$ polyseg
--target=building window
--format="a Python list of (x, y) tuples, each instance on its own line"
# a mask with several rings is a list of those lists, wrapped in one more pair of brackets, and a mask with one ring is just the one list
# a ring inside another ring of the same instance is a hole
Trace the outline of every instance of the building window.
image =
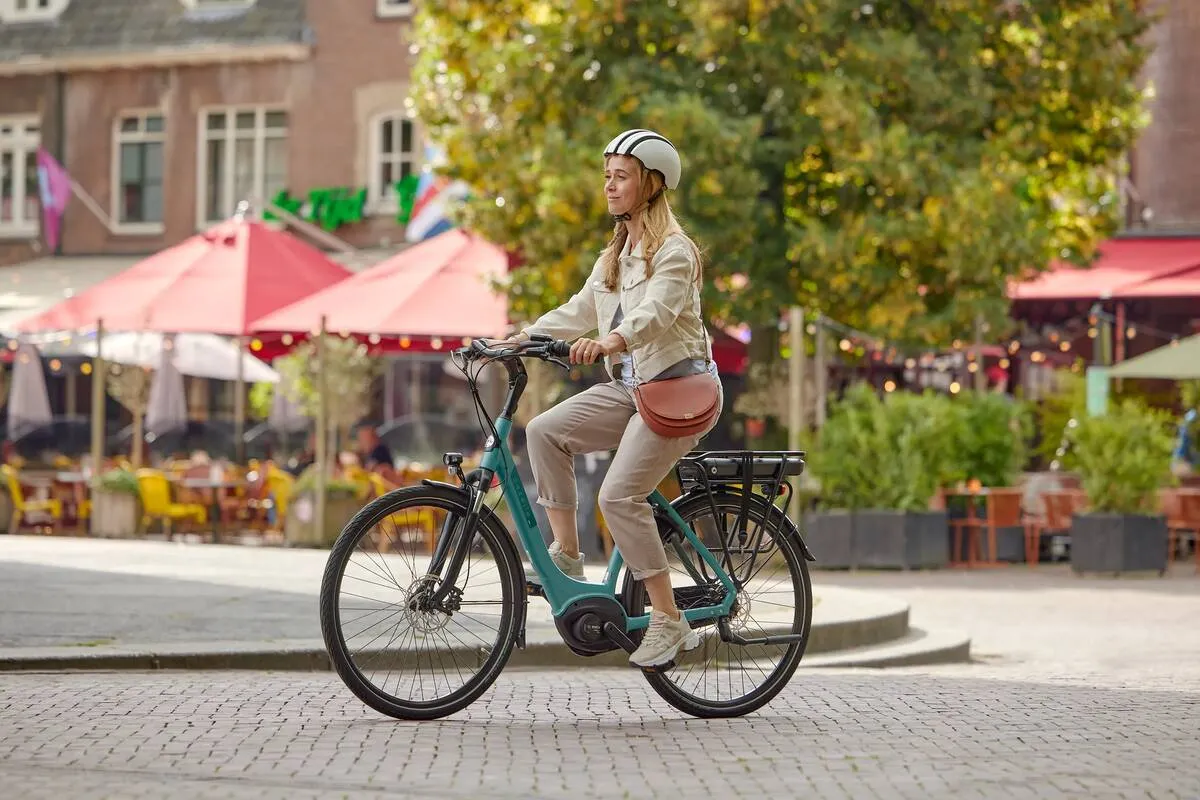
[(10, 118), (0, 117), (0, 236), (37, 236), (40, 199), (37, 163), (37, 152), (40, 142), (40, 124), (36, 118)]
[(418, 150), (416, 125), (402, 113), (391, 113), (377, 118), (372, 127), (372, 138), (369, 189), (369, 203), (374, 210), (381, 212), (395, 211), (397, 205), (395, 185), (408, 175), (416, 173), (419, 166), (417, 156)]
[(411, 16), (414, 11), (412, 0), (377, 0), (377, 15), (381, 17), (404, 17)]
[(210, 110), (201, 116), (201, 136), (203, 143), (200, 153), (200, 207), (202, 222), (220, 221), (232, 215), (240, 201), (249, 201), (258, 211), (280, 191), (287, 188), (287, 138), (288, 116), (286, 111), (266, 108)]
[(10, 0), (6, 2), (0, 1), (0, 22), (27, 22), (52, 20), (65, 9), (65, 0)]
[(158, 231), (162, 228), (164, 199), (163, 182), (163, 161), (165, 134), (165, 120), (160, 112), (149, 112), (124, 115), (118, 119), (115, 140), (114, 198), (113, 205), (118, 226)]

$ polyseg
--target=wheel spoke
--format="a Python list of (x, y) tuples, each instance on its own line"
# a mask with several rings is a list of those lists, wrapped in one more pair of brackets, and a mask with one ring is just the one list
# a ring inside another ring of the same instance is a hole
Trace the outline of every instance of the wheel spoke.
[[(811, 623), (811, 589), (806, 565), (797, 543), (780, 527), (782, 516), (762, 502), (752, 503), (746, 523), (747, 545), (734, 541), (724, 545), (737, 529), (742, 498), (731, 494), (719, 494), (712, 504), (706, 496), (680, 505), (678, 511), (727, 570), (738, 579), (739, 590), (729, 622), (730, 629), (746, 638), (808, 633)], [(702, 645), (677, 657), (675, 667), (660, 673), (647, 673), (647, 679), (662, 696), (681, 710), (700, 716), (730, 716), (743, 714), (760, 707), (785, 686), (803, 655), (804, 641), (773, 645), (738, 645), (723, 641), (715, 623), (698, 627)], [(682, 609), (710, 603), (703, 595), (708, 588), (720, 589), (706, 568), (701, 571), (707, 587), (698, 587), (696, 565), (704, 564), (689, 542), (685, 541), (681, 547), (667, 547), (676, 602)], [(645, 614), (645, 592), (640, 583), (634, 582), (625, 590), (629, 614)]]
[(456, 490), (415, 486), (377, 499), (343, 531), (331, 551), (321, 594), (322, 629), (330, 656), (342, 679), (365, 702), (383, 713), (405, 719), (427, 719), (453, 713), (473, 701), (493, 681), (509, 655), (516, 635), (517, 611), (525, 578), (508, 533), (492, 519), (482, 520), (455, 583), (440, 602), (431, 602), (445, 576), (428, 574), (429, 560), (425, 554), (396, 547), (400, 537), (389, 534), (401, 519), (405, 529), (422, 528), (435, 537), (441, 530), (440, 520), (449, 515), (466, 516), (465, 494)]

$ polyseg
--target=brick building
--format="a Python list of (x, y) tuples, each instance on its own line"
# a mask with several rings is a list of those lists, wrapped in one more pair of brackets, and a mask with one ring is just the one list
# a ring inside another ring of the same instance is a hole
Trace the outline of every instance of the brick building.
[(1150, 42), (1153, 47), (1143, 77), (1155, 90), (1149, 105), (1151, 122), (1138, 141), (1130, 157), (1131, 182), (1134, 188), (1127, 224), (1138, 231), (1200, 234), (1200, 83), (1195, 79), (1200, 71), (1200, 5), (1194, 0), (1148, 0), (1146, 9), (1160, 20), (1150, 31)]
[(365, 189), (362, 220), (341, 225), (334, 233), (359, 248), (402, 241), (404, 227), (397, 222), (395, 182), (419, 168), (420, 134), (405, 112), (412, 4), (401, 0), (12, 0), (0, 2), (0, 266), (43, 256), (35, 156), (39, 143), (58, 159), (100, 213), (73, 197), (64, 218), (58, 263), (78, 263), (101, 255), (114, 269), (181, 240), (232, 213), (240, 199), (261, 205), (286, 190), (291, 198), (306, 198), (313, 189), (330, 189), (355, 199)]

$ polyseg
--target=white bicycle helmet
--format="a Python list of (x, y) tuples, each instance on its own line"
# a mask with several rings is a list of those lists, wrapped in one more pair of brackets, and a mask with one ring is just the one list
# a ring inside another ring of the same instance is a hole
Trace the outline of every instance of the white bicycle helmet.
[(611, 141), (605, 149), (604, 156), (615, 155), (631, 156), (639, 160), (646, 169), (658, 171), (663, 176), (666, 188), (673, 190), (677, 188), (681, 175), (681, 162), (678, 152), (672, 143), (662, 135), (646, 129), (631, 129), (620, 134)]

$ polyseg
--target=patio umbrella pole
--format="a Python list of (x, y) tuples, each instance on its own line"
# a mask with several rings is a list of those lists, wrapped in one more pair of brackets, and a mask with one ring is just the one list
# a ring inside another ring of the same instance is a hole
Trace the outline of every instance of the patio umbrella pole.
[(245, 388), (244, 367), (245, 337), (239, 336), (237, 340), (237, 355), (234, 405), (235, 445), (234, 454), (236, 463), (241, 464), (245, 461), (244, 427), (245, 419)]
[[(789, 343), (790, 351), (789, 368), (788, 439), (789, 450), (800, 450), (804, 419), (803, 387), (805, 375), (804, 328), (804, 309), (797, 307), (792, 307), (789, 316)], [(791, 503), (795, 523), (799, 524), (802, 503)], [(798, 480), (793, 479), (791, 486), (793, 493), (798, 487)]]
[(317, 410), (315, 448), (314, 454), (317, 467), (315, 486), (315, 528), (319, 541), (323, 541), (326, 533), (324, 529), (326, 501), (327, 455), (327, 412), (326, 379), (324, 365), (325, 352), (324, 343), (326, 328), (326, 316), (322, 315), (315, 348), (317, 364), (316, 384), (317, 398)]
[(92, 471), (91, 484), (94, 491), (99, 490), (104, 448), (105, 409), (105, 363), (102, 356), (103, 320), (97, 320), (96, 331), (96, 355), (92, 363), (92, 417), (91, 440), (91, 463)]

